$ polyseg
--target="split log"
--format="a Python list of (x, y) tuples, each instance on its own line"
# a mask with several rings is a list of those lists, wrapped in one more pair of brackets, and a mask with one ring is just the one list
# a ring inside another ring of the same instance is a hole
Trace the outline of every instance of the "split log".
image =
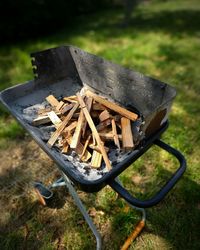
[(124, 117), (122, 117), (121, 120), (122, 136), (122, 143), (124, 150), (129, 150), (133, 149), (134, 146), (132, 132), (131, 128), (131, 124), (130, 120)]
[(93, 152), (91, 162), (91, 167), (96, 168), (102, 167), (101, 166), (102, 158), (102, 154), (95, 150), (93, 150)]

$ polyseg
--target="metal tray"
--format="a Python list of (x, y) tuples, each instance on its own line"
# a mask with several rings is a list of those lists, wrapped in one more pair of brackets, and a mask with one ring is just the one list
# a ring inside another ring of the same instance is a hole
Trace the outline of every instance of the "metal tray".
[[(90, 54), (72, 46), (64, 46), (31, 54), (32, 62), (35, 75), (35, 79), (31, 81), (6, 89), (0, 93), (0, 99), (12, 114), (40, 146), (57, 164), (60, 169), (81, 189), (88, 192), (94, 192), (99, 190), (116, 177), (147, 150), (161, 135), (166, 129), (168, 124), (167, 119), (172, 102), (177, 92), (170, 86), (157, 80), (150, 78), (132, 70), (126, 69), (120, 66), (107, 61), (99, 57)], [(23, 109), (29, 106), (43, 102), (46, 96), (53, 93), (57, 97), (64, 95), (68, 96), (74, 94), (86, 85), (93, 90), (110, 97), (120, 104), (136, 112), (141, 116), (145, 123), (142, 129), (145, 132), (146, 136), (142, 141), (123, 161), (119, 163), (110, 171), (100, 178), (96, 180), (87, 181), (83, 175), (75, 170), (71, 162), (64, 161), (60, 154), (54, 150), (49, 148), (41, 138), (41, 134), (37, 128), (29, 124), (23, 117)]]

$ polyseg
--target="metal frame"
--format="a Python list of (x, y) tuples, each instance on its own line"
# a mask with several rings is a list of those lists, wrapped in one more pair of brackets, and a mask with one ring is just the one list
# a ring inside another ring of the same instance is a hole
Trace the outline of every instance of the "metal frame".
[[(182, 154), (178, 151), (160, 140), (155, 140), (154, 144), (165, 150), (177, 158), (180, 164), (178, 169), (171, 178), (165, 185), (154, 197), (148, 200), (142, 201), (135, 198), (124, 188), (118, 177), (117, 177), (108, 183), (126, 202), (130, 207), (139, 211), (142, 213), (142, 217), (141, 221), (143, 225), (139, 230), (137, 225), (134, 232), (134, 237), (131, 238), (134, 240), (140, 232), (145, 224), (146, 218), (146, 213), (144, 208), (150, 207), (155, 205), (160, 202), (173, 187), (183, 174), (186, 168), (186, 161)], [(51, 192), (50, 188), (54, 188), (62, 186), (66, 186), (70, 194), (73, 198), (76, 205), (82, 214), (85, 220), (89, 226), (96, 239), (96, 249), (99, 250), (102, 248), (102, 241), (101, 236), (89, 215), (84, 205), (78, 195), (74, 187), (72, 182), (66, 175), (63, 171), (61, 171), (62, 177), (52, 184), (46, 188), (43, 186), (46, 190)], [(50, 198), (53, 196), (51, 195), (49, 197)], [(43, 197), (48, 199), (48, 197)], [(124, 242), (128, 244), (130, 243)]]
[[(34, 184), (39, 184), (45, 189), (51, 192), (52, 192), (51, 189), (63, 186), (66, 186), (75, 203), (79, 210), (82, 214), (85, 220), (89, 226), (92, 232), (95, 237), (96, 241), (96, 248), (97, 250), (101, 250), (102, 248), (102, 240), (101, 236), (93, 222), (86, 209), (80, 198), (77, 193), (70, 179), (61, 171), (62, 177), (57, 180), (53, 183), (47, 187), (43, 186), (43, 184), (41, 183), (36, 183)], [(128, 205), (132, 208), (141, 212), (142, 213), (142, 217), (141, 222), (142, 220), (145, 224), (146, 218), (146, 213), (145, 209), (133, 206), (128, 202), (125, 200)], [(48, 197), (43, 197), (47, 200), (52, 198), (53, 193)], [(119, 178), (116, 178), (116, 181), (122, 185), (119, 180)]]

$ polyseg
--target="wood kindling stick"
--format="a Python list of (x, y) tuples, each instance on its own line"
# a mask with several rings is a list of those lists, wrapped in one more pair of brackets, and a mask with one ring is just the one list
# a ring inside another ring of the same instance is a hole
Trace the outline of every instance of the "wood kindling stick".
[(59, 101), (52, 95), (48, 95), (50, 96), (46, 97), (46, 99), (49, 103), (51, 106), (56, 108), (59, 104)]
[(79, 107), (79, 103), (76, 103), (72, 109), (71, 109), (69, 113), (58, 128), (53, 134), (47, 143), (47, 145), (51, 148), (54, 144), (58, 138), (59, 136), (65, 128), (68, 123), (72, 117), (74, 113), (77, 109)]
[(114, 103), (109, 101), (104, 98), (97, 95), (88, 90), (86, 92), (86, 96), (90, 96), (91, 97), (96, 101), (102, 104), (108, 108), (120, 114), (125, 117), (126, 117), (131, 120), (134, 121), (138, 118), (138, 115)]
[(54, 124), (57, 129), (60, 125), (62, 121), (60, 119), (56, 114), (54, 111), (50, 111), (52, 112), (48, 112), (47, 114), (52, 123)]
[[(86, 106), (88, 110), (89, 114), (92, 106), (93, 100), (91, 97), (90, 97), (86, 97)], [(85, 134), (87, 125), (87, 120), (85, 119), (83, 123), (82, 131), (82, 135), (84, 138)]]
[(114, 119), (112, 119), (112, 131), (114, 139), (115, 144), (120, 150), (120, 145), (119, 138), (117, 132), (116, 124)]
[(62, 101), (61, 100), (57, 106), (56, 105), (56, 110), (59, 111), (60, 111), (60, 110), (63, 106), (65, 103)]
[(75, 94), (77, 95), (78, 101), (84, 113), (86, 119), (95, 138), (98, 146), (100, 149), (107, 168), (109, 170), (111, 169), (111, 165), (106, 152), (104, 148), (103, 143), (98, 133), (94, 123), (88, 111), (85, 103), (83, 99), (80, 94), (80, 93)]
[(81, 155), (80, 158), (82, 161), (82, 157), (83, 157), (88, 146), (89, 142), (91, 138), (91, 136), (90, 134), (85, 142), (83, 150)]
[(82, 110), (81, 110), (78, 120), (78, 122), (73, 136), (72, 141), (70, 145), (70, 148), (75, 149), (80, 141), (80, 140), (82, 129), (83, 124), (85, 120), (84, 114)]
[(84, 149), (84, 145), (83, 147), (82, 143), (79, 142), (79, 143), (76, 149), (75, 148), (75, 152), (79, 155), (79, 157), (82, 156), (81, 158), (82, 161), (87, 162), (91, 157), (91, 155), (89, 151), (87, 150), (85, 150), (83, 157), (82, 155), (82, 153)]
[(69, 126), (66, 127), (64, 131), (70, 132), (74, 130), (75, 129), (77, 125), (77, 121), (72, 122)]

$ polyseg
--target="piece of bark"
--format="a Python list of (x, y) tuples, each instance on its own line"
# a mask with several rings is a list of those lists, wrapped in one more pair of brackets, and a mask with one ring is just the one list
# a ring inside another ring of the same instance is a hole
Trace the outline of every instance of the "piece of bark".
[[(94, 100), (90, 97), (86, 97), (86, 106), (89, 113), (90, 113), (93, 101)], [(83, 123), (82, 132), (82, 137), (84, 138), (87, 126), (87, 120), (85, 119)]]
[(95, 150), (93, 150), (93, 152), (91, 162), (91, 167), (96, 168), (97, 168), (101, 167), (102, 159), (102, 154)]
[(64, 114), (69, 111), (69, 110), (73, 108), (74, 105), (73, 104), (70, 104), (63, 106), (61, 110), (61, 113)]
[(39, 115), (45, 115), (49, 112), (53, 110), (52, 109), (50, 106), (49, 108), (39, 109), (37, 113)]
[(51, 148), (54, 144), (58, 138), (59, 136), (65, 128), (68, 123), (72, 117), (75, 111), (76, 111), (79, 106), (78, 102), (77, 105), (76, 103), (72, 109), (71, 109), (69, 113), (61, 124), (58, 128), (53, 134), (47, 143), (47, 145)]
[(111, 165), (106, 152), (104, 148), (103, 142), (102, 142), (100, 137), (95, 126), (93, 121), (88, 111), (85, 103), (83, 99), (79, 93), (77, 93), (78, 101), (84, 113), (86, 119), (94, 136), (98, 146), (100, 149), (107, 168), (109, 170), (111, 169)]
[(111, 119), (108, 119), (100, 123), (96, 126), (97, 131), (101, 131), (107, 127), (111, 124)]
[(81, 110), (78, 120), (76, 128), (73, 136), (72, 141), (70, 145), (70, 148), (75, 149), (80, 141), (80, 140), (82, 129), (83, 124), (85, 120), (85, 117), (83, 111)]
[(125, 150), (129, 150), (133, 149), (134, 146), (132, 133), (131, 126), (131, 121), (128, 119), (124, 117), (121, 118), (121, 123), (122, 137), (122, 141), (123, 149)]
[(51, 106), (56, 108), (59, 104), (59, 101), (52, 95), (48, 95), (50, 96), (46, 97), (46, 99), (49, 103)]
[(91, 117), (94, 118), (99, 118), (99, 111), (95, 110), (92, 110), (90, 113)]
[[(99, 133), (99, 136), (104, 140), (114, 140), (114, 136), (113, 133)], [(120, 140), (122, 140), (122, 135), (118, 134), (119, 141)]]
[(54, 124), (56, 128), (58, 128), (62, 121), (60, 119), (56, 114), (54, 111), (50, 111), (52, 112), (48, 112), (47, 114), (52, 123)]
[(100, 103), (110, 109), (131, 120), (134, 121), (138, 118), (138, 115), (118, 105), (114, 103), (109, 101), (104, 98), (97, 95), (88, 90), (86, 91), (86, 95), (91, 97), (96, 101)]
[(112, 119), (112, 131), (114, 139), (114, 142), (116, 146), (120, 149), (120, 145), (119, 138), (117, 132), (116, 124), (114, 119)]
[(92, 110), (101, 111), (105, 110), (106, 109), (105, 106), (104, 106), (97, 102), (94, 102), (92, 106)]
[(100, 121), (102, 122), (110, 118), (110, 115), (108, 111), (106, 110), (105, 110), (101, 112), (99, 116)]

